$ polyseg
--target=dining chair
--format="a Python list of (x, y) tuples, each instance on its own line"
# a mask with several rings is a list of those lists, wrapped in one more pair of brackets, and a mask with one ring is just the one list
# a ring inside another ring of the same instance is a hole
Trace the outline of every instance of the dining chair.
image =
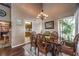
[(39, 56), (39, 52), (40, 52), (46, 55), (47, 56), (48, 49), (47, 44), (45, 37), (41, 34), (37, 34), (37, 44), (38, 50), (38, 54)]
[(53, 31), (50, 36), (50, 40), (53, 42), (58, 42), (58, 33), (55, 31)]
[(55, 31), (53, 31), (50, 36), (51, 48), (52, 57), (53, 56), (55, 56), (59, 54), (58, 51), (60, 50), (59, 46), (60, 48), (60, 44), (58, 44), (58, 33)]
[(36, 32), (32, 32), (30, 38), (30, 43), (31, 41), (30, 47), (30, 51), (32, 51), (32, 47), (34, 47), (35, 53), (36, 55), (36, 49), (37, 45), (36, 41), (37, 43)]
[[(61, 46), (62, 50), (61, 48), (61, 53), (64, 53), (72, 56), (77, 55), (78, 51), (77, 53), (77, 47), (79, 39), (79, 32), (75, 37), (72, 44), (74, 45), (71, 47), (67, 46), (62, 44)], [(64, 41), (64, 43), (65, 43), (65, 42)]]

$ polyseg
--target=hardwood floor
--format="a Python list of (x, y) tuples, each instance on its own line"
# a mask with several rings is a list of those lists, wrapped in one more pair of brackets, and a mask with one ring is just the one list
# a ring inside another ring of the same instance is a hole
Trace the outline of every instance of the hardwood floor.
[(25, 54), (24, 55), (25, 51), (22, 46), (14, 48), (8, 47), (4, 48), (0, 48), (0, 56), (24, 56)]
[[(33, 48), (31, 52), (30, 50), (30, 46), (31, 45), (27, 44), (26, 45), (14, 48), (8, 47), (4, 48), (0, 48), (0, 56), (35, 56), (34, 50), (35, 51)], [(61, 54), (63, 55), (59, 55), (62, 56), (70, 56), (66, 54)], [(44, 56), (44, 54), (40, 53), (40, 56)], [(51, 56), (50, 52), (49, 54), (48, 52), (48, 56)], [(38, 53), (38, 52), (37, 51), (37, 53)], [(37, 56), (37, 55), (36, 54), (36, 56)]]

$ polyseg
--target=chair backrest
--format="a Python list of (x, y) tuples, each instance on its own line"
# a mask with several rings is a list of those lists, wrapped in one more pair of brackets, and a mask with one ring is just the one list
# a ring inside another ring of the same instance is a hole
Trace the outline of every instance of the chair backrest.
[(36, 35), (36, 32), (32, 32), (31, 34), (32, 36)]
[(58, 41), (58, 33), (55, 31), (53, 31), (50, 36), (50, 40), (51, 38), (54, 42), (54, 40)]
[(45, 39), (43, 35), (41, 34), (37, 34), (37, 43), (38, 45), (42, 45), (43, 42), (45, 42)]
[(32, 32), (30, 38), (31, 42), (36, 41), (36, 32)]
[(37, 39), (39, 43), (40, 40), (41, 42), (43, 37), (42, 34), (37, 34)]
[(74, 48), (73, 46), (74, 52), (76, 52), (79, 39), (79, 34), (77, 34), (74, 39)]

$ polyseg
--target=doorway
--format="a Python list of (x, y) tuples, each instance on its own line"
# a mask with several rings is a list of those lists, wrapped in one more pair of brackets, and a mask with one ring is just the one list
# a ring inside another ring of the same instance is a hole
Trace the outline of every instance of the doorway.
[(25, 22), (25, 43), (29, 43), (30, 41), (30, 37), (32, 30), (32, 22)]

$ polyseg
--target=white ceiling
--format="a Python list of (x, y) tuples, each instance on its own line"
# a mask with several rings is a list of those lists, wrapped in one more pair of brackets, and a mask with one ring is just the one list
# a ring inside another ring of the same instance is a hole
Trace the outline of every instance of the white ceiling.
[(54, 18), (54, 19), (58, 17), (68, 16), (73, 15), (74, 15), (74, 13), (76, 9), (76, 4), (70, 4), (72, 3), (68, 4), (65, 3), (65, 4), (60, 3), (62, 4), (52, 3), (42, 3), (44, 4), (38, 3), (17, 3), (16, 5), (17, 9), (21, 11), (28, 16), (33, 17), (35, 18), (38, 14), (39, 13), (40, 13), (42, 9), (43, 9), (45, 13), (49, 15), (49, 18)]
[(25, 17), (29, 16), (27, 17), (34, 17), (34, 19), (37, 15), (37, 14), (41, 12), (42, 8), (42, 4), (38, 3), (31, 3), (33, 4), (29, 3), (16, 3), (16, 8), (22, 12), (27, 16)]
[(66, 16), (69, 16), (74, 15), (74, 14), (76, 10), (76, 4), (71, 3), (73, 4), (69, 3), (71, 4), (65, 3), (60, 3), (62, 4), (58, 3), (45, 3), (47, 4), (43, 4), (43, 8), (45, 13), (49, 15), (49, 18), (53, 18), (54, 19)]

